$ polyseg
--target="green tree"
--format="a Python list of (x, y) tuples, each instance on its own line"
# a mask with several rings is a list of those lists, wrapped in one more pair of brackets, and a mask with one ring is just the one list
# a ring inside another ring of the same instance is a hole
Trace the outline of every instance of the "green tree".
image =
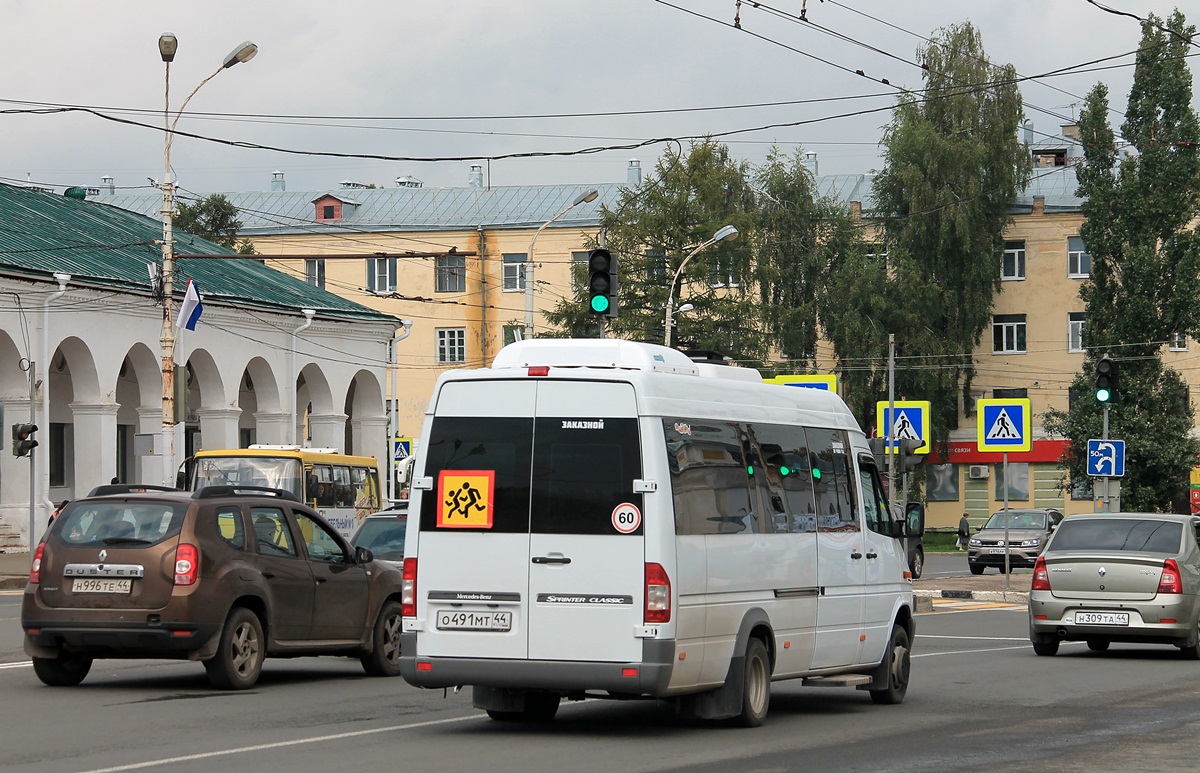
[(1080, 231), (1091, 257), (1090, 279), (1079, 290), (1085, 305), (1084, 341), (1089, 355), (1075, 380), (1070, 411), (1050, 411), (1043, 422), (1046, 429), (1071, 440), (1066, 464), (1072, 480), (1085, 480), (1087, 439), (1101, 437), (1102, 409), (1094, 398), (1094, 361), (1112, 355), (1120, 365), (1120, 399), (1110, 410), (1110, 436), (1126, 440), (1126, 474), (1122, 486), (1122, 508), (1129, 510), (1167, 510), (1183, 493), (1200, 445), (1191, 435), (1193, 416), (1184, 380), (1161, 361), (1162, 348), (1176, 336), (1200, 334), (1200, 243), (1193, 225), (1200, 216), (1200, 122), (1192, 108), (1192, 84), (1187, 62), (1194, 30), (1177, 11), (1165, 22), (1152, 15), (1142, 24), (1142, 37), (1121, 135), (1128, 147), (1121, 153), (1108, 120), (1108, 93), (1101, 83), (1090, 92), (1079, 122), (1086, 160), (1077, 173), (1086, 221)]
[(239, 232), (243, 224), (238, 218), (238, 211), (235, 205), (222, 194), (210, 194), (209, 196), (199, 199), (193, 204), (179, 201), (177, 214), (174, 219), (174, 228), (204, 238), (212, 242), (244, 254), (253, 254), (254, 250), (248, 239), (238, 240)]
[[(726, 146), (710, 140), (694, 142), (685, 155), (669, 151), (660, 158), (650, 179), (638, 187), (624, 190), (616, 210), (604, 210), (600, 224), (606, 235), (606, 247), (619, 259), (620, 316), (609, 324), (609, 335), (635, 340), (662, 343), (664, 336), (664, 316), (672, 279), (686, 255), (725, 225), (734, 225), (744, 237), (754, 226), (756, 202), (748, 178), (748, 165), (733, 161)], [(740, 360), (760, 361), (767, 356), (768, 342), (756, 311), (751, 240), (743, 238), (719, 242), (696, 254), (683, 270), (675, 294), (676, 307), (689, 302), (695, 310), (676, 316), (672, 343), (680, 349), (695, 348), (719, 351)], [(585, 308), (586, 277), (576, 275), (577, 294), (564, 300), (547, 316), (560, 334), (595, 336), (598, 320)]]
[(756, 170), (754, 188), (759, 200), (758, 215), (753, 241), (761, 323), (771, 343), (786, 360), (769, 369), (781, 373), (805, 372), (815, 368), (815, 356), (823, 320), (827, 328), (843, 320), (845, 299), (830, 291), (830, 267), (841, 265), (845, 255), (861, 252), (861, 231), (851, 220), (842, 203), (818, 197), (812, 177), (803, 163), (801, 149), (788, 158), (773, 149), (764, 165)]
[[(874, 189), (883, 238), (873, 262), (865, 263), (872, 287), (848, 287), (857, 293), (851, 323), (833, 338), (853, 395), (861, 394), (868, 406), (885, 397), (887, 334), (894, 332), (898, 359), (897, 396), (932, 401), (932, 440), (943, 443), (958, 422), (958, 396), (969, 396), (974, 370), (973, 351), (990, 324), (994, 295), (999, 290), (1005, 227), (1010, 220), (1008, 209), (1028, 179), (1030, 165), (1026, 149), (1016, 136), (1024, 112), (1012, 65), (992, 65), (972, 24), (966, 22), (938, 30), (928, 45), (916, 52), (923, 69), (924, 91), (902, 94), (883, 140), (884, 169), (877, 175)], [(866, 260), (863, 255), (846, 254), (847, 263), (834, 269), (840, 283), (853, 285), (853, 272)], [(872, 357), (859, 363), (854, 356)]]

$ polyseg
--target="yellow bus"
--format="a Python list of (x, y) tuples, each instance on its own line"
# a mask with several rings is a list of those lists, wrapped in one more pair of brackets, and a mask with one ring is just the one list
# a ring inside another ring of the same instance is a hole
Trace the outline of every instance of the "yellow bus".
[(328, 523), (349, 539), (367, 514), (380, 511), (382, 499), (378, 461), (375, 457), (345, 455), (332, 448), (311, 448), (282, 445), (252, 445), (244, 449), (203, 450), (196, 453), (186, 466), (186, 489), (194, 491), (212, 485), (253, 485), (287, 490), (318, 511)]

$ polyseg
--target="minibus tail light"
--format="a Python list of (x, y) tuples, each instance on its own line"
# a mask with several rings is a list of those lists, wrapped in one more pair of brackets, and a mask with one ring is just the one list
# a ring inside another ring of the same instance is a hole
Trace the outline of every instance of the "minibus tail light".
[(1043, 556), (1039, 556), (1036, 560), (1033, 572), (1033, 577), (1031, 585), (1031, 590), (1044, 591), (1050, 591), (1051, 589), (1048, 577), (1048, 570)]
[(417, 563), (417, 558), (405, 558), (403, 563), (402, 590), (401, 600), (403, 617), (416, 617)]
[(1163, 594), (1179, 594), (1183, 593), (1181, 574), (1177, 563), (1172, 557), (1165, 560), (1158, 588), (1156, 593)]
[(666, 623), (671, 621), (671, 588), (669, 578), (665, 570), (659, 563), (645, 563), (645, 603), (644, 622), (648, 624), (653, 623)]
[(526, 374), (531, 377), (544, 377), (549, 375), (549, 366), (530, 366)]

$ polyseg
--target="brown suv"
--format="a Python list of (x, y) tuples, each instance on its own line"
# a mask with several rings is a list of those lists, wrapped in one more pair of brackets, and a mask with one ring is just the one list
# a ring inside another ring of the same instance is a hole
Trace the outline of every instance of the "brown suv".
[(393, 676), (399, 673), (402, 574), (362, 548), (354, 549), (314, 511), (283, 490), (212, 485), (194, 493), (149, 486), (106, 485), (69, 504), (53, 521), (34, 555), (21, 613), (25, 649), (39, 678), (48, 685), (76, 685), (86, 677), (94, 658), (174, 658), (203, 661), (211, 684), (224, 689), (245, 689), (257, 682), (265, 656), (342, 655), (359, 657), (368, 675)]

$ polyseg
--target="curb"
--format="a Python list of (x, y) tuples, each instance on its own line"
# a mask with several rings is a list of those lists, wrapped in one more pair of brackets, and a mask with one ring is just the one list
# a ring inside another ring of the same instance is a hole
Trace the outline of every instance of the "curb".
[(948, 589), (944, 590), (913, 590), (914, 598), (927, 598), (931, 600), (937, 598), (966, 600), (999, 601), (1027, 604), (1029, 593), (1020, 591), (988, 591), (954, 590)]

